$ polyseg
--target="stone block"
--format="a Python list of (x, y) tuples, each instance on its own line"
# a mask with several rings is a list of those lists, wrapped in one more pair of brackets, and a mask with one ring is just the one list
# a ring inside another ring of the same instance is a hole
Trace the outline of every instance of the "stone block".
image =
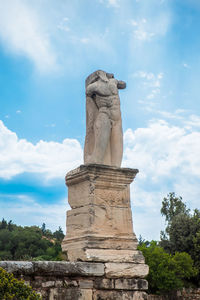
[(101, 186), (97, 186), (94, 193), (95, 196), (93, 202), (94, 204), (101, 205), (106, 206), (104, 205), (119, 207), (129, 207), (130, 205), (130, 197), (129, 186), (121, 186), (121, 188), (117, 187), (115, 190), (115, 186), (110, 184), (109, 182), (109, 186), (105, 189), (105, 187)]
[(94, 281), (92, 280), (85, 280), (81, 279), (80, 281), (79, 279), (79, 287), (82, 289), (92, 289), (94, 285)]
[(54, 274), (54, 276), (67, 276), (65, 275), (72, 276), (76, 275), (83, 276), (103, 276), (104, 274), (104, 264), (100, 263), (79, 262), (62, 262), (42, 261), (40, 262), (34, 262), (33, 261), (35, 274), (49, 275)]
[(110, 183), (106, 183), (106, 190), (105, 188), (105, 184), (103, 185), (98, 184), (98, 177), (93, 177), (86, 181), (77, 183), (73, 185), (70, 185), (68, 195), (69, 203), (72, 208), (78, 208), (89, 204), (98, 205), (120, 206), (121, 207), (129, 207), (130, 203), (130, 199), (129, 186), (118, 185), (116, 190), (115, 185)]
[(85, 251), (85, 255), (84, 259), (85, 261), (114, 262), (128, 262), (139, 263), (144, 264), (145, 262), (144, 257), (140, 251), (136, 250), (129, 250), (123, 249), (125, 250), (105, 249), (86, 249)]
[(132, 182), (138, 171), (139, 170), (133, 169), (123, 168), (119, 168), (108, 166), (102, 165), (91, 164), (87, 165), (82, 165), (78, 168), (69, 172), (66, 176), (66, 183), (68, 187), (68, 201), (72, 209), (77, 208), (91, 204), (92, 205), (106, 206), (125, 207), (130, 207), (130, 189), (129, 185)]
[(89, 180), (85, 181), (81, 181), (77, 184), (72, 184), (68, 190), (68, 201), (72, 209), (77, 208), (78, 208), (89, 204), (93, 202), (92, 198), (92, 188)]
[[(69, 261), (75, 261), (76, 253), (79, 260), (85, 260), (85, 250), (88, 249), (105, 249), (124, 250), (122, 249), (129, 250), (136, 250), (138, 245), (136, 237), (124, 237), (108, 235), (106, 236), (102, 233), (101, 235), (91, 234), (85, 234), (79, 237), (65, 238), (64, 239), (62, 243), (62, 247), (63, 251), (67, 251), (68, 257), (67, 255)], [(79, 255), (83, 255), (83, 257), (79, 257)], [(72, 253), (69, 254), (70, 250)], [(72, 255), (71, 257), (70, 259), (70, 255)]]
[(114, 281), (113, 279), (101, 278), (96, 278), (94, 281), (94, 288), (97, 289), (107, 289), (111, 290), (114, 289)]
[(147, 300), (148, 298), (147, 294), (145, 292), (135, 291), (117, 291), (115, 290), (111, 291), (101, 290), (103, 291), (98, 290), (100, 291), (95, 291), (94, 294), (93, 300)]
[(48, 300), (86, 300), (93, 300), (92, 297), (92, 291), (91, 289), (87, 289), (69, 288), (70, 289), (62, 288), (52, 288), (54, 289), (50, 289)]
[(125, 263), (105, 263), (105, 269), (106, 277), (111, 278), (143, 278), (148, 275), (149, 269), (149, 268), (147, 265), (143, 264)]
[(133, 278), (129, 279), (119, 278), (121, 279), (115, 279), (115, 289), (126, 290), (147, 290), (148, 288), (148, 282), (144, 279), (137, 279)]
[[(79, 298), (76, 300), (93, 300), (93, 293), (92, 289), (81, 289), (81, 292)], [(74, 297), (73, 299), (75, 300)]]
[(32, 274), (34, 270), (32, 262), (24, 261), (0, 261), (0, 267), (1, 267), (6, 270), (6, 271), (10, 273), (24, 275), (28, 275)]
[(85, 234), (100, 234), (104, 233), (105, 237), (108, 235), (116, 236), (133, 237), (132, 221), (132, 217), (130, 208), (124, 207), (118, 207), (110, 206), (106, 205), (102, 206), (90, 204), (83, 207), (76, 208), (68, 211), (67, 214), (67, 240), (71, 237), (77, 237), (81, 236)]
[[(82, 297), (81, 291), (79, 289), (75, 288), (68, 288), (70, 289), (62, 288), (52, 288), (51, 290), (50, 288), (48, 300), (80, 300), (84, 299), (85, 300), (84, 298), (80, 298)], [(88, 300), (93, 300), (89, 298)]]
[(148, 300), (148, 295), (144, 292), (136, 291), (135, 293), (134, 291), (133, 298), (132, 300)]

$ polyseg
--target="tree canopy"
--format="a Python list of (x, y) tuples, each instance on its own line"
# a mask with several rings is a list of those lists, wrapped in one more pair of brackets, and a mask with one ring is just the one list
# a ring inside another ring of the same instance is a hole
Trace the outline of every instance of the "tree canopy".
[(61, 260), (61, 242), (64, 236), (62, 229), (60, 228), (53, 233), (43, 224), (41, 228), (37, 226), (29, 226), (22, 227), (12, 223), (12, 221), (7, 222), (7, 221), (3, 219), (0, 223), (0, 260)]
[(200, 212), (198, 209), (190, 210), (183, 201), (182, 197), (177, 197), (174, 193), (170, 193), (162, 200), (161, 214), (165, 217), (166, 223), (165, 231), (161, 231), (161, 241), (158, 242), (154, 241), (149, 242), (144, 240), (140, 235), (139, 240), (139, 248), (143, 253), (146, 262), (149, 266), (150, 270), (147, 279), (149, 283), (149, 290), (151, 293), (164, 294), (184, 287), (195, 286), (199, 286), (200, 282)]
[[(163, 199), (161, 213), (165, 217), (167, 224), (165, 231), (161, 233), (161, 239), (160, 244), (168, 253), (173, 254), (177, 252), (185, 252), (192, 256), (195, 265), (198, 269), (200, 274), (200, 212), (197, 208), (192, 212), (187, 208), (185, 203), (183, 203), (182, 198), (175, 195), (175, 193), (170, 193), (167, 197)], [(198, 276), (198, 281), (200, 279)]]

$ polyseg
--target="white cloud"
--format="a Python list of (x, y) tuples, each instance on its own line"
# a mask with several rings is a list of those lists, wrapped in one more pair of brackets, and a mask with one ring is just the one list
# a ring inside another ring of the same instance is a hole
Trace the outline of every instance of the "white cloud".
[(160, 10), (158, 15), (151, 16), (149, 19), (144, 18), (136, 19), (131, 19), (130, 22), (133, 28), (133, 36), (135, 40), (146, 42), (144, 41), (150, 41), (154, 38), (159, 37), (165, 35), (168, 30), (170, 23), (170, 15), (166, 12), (161, 13)]
[[(163, 221), (160, 215), (161, 201), (166, 194), (173, 191), (179, 195), (183, 196), (183, 200), (192, 208), (199, 208), (199, 200), (200, 188), (199, 184), (200, 176), (200, 134), (199, 130), (188, 130), (186, 125), (182, 127), (171, 125), (165, 121), (161, 120), (155, 120), (145, 128), (139, 128), (134, 131), (129, 128), (124, 135), (124, 157), (123, 166), (135, 168), (138, 168), (140, 172), (136, 177), (131, 190), (133, 205), (133, 213), (134, 217), (133, 222), (137, 235), (141, 234), (145, 237), (159, 239), (159, 232)], [(145, 224), (152, 224), (149, 228), (145, 227), (138, 216), (142, 216), (142, 219)], [(198, 121), (197, 115), (194, 119)]]
[(36, 67), (41, 71), (46, 71), (55, 70), (57, 67), (56, 56), (52, 48), (48, 34), (45, 31), (38, 12), (34, 11), (34, 8), (30, 6), (30, 3), (22, 0), (0, 0), (0, 39), (4, 47), (9, 51), (19, 55), (24, 55), (33, 61)]
[(33, 144), (24, 139), (19, 139), (15, 133), (6, 128), (2, 121), (0, 121), (0, 177), (7, 179), (11, 178), (16, 175), (26, 172), (33, 173), (38, 173), (42, 174), (45, 178), (49, 179), (54, 178), (64, 178), (67, 171), (75, 167), (80, 165), (82, 161), (82, 150), (80, 145), (78, 141), (74, 139), (65, 139), (62, 143), (54, 142), (39, 141), (36, 145)]
[[(36, 225), (40, 227), (44, 222), (47, 228), (51, 229), (53, 231), (57, 230), (60, 225), (65, 233), (66, 225), (66, 210), (69, 210), (70, 208), (67, 202), (67, 198), (56, 202), (57, 203), (39, 203), (34, 199), (26, 195), (14, 195), (16, 196), (10, 195), (0, 194), (1, 201), (0, 202), (0, 208), (1, 212), (3, 212), (2, 216), (7, 220), (12, 220), (14, 223), (26, 226)], [(15, 199), (13, 202), (13, 197)]]
[[(178, 121), (179, 126), (183, 127), (189, 131), (191, 132), (192, 131), (199, 130), (200, 126), (200, 116), (193, 114), (192, 115), (190, 110), (180, 109), (176, 109), (176, 110), (172, 112), (168, 111), (157, 110), (154, 106), (150, 105), (153, 103), (149, 103), (151, 104), (145, 109), (152, 113), (156, 114), (165, 119), (176, 121)], [(145, 101), (139, 100), (138, 102), (145, 105), (148, 103)], [(147, 98), (148, 100), (148, 95)]]
[[(181, 114), (186, 113), (186, 110), (178, 109), (173, 112), (158, 110), (154, 108), (148, 107), (148, 111), (155, 113), (153, 114), (158, 114), (160, 116), (165, 119), (170, 119), (183, 122), (184, 125), (188, 124), (187, 123), (187, 118), (186, 118)], [(191, 116), (188, 116), (189, 120)], [(189, 126), (185, 126), (186, 128)], [(143, 103), (146, 104), (146, 102)]]
[(159, 240), (160, 235), (160, 231), (165, 228), (165, 220), (161, 217), (160, 210), (161, 206), (161, 202), (163, 198), (168, 192), (167, 190), (153, 191), (150, 192), (139, 184), (139, 180), (136, 176), (136, 181), (132, 184), (131, 189), (132, 212), (133, 220), (133, 225), (137, 238), (140, 234), (144, 238), (148, 240)]
[(141, 19), (142, 20), (137, 21), (133, 19), (130, 22), (131, 24), (134, 28), (133, 32), (134, 34), (134, 38), (138, 40), (145, 41), (151, 40), (152, 38), (153, 36), (154, 38), (155, 33), (148, 30), (146, 25), (147, 21), (145, 18)]
[(156, 75), (154, 73), (150, 72), (143, 71), (139, 71), (135, 73), (134, 72), (133, 76), (139, 78), (143, 79), (144, 80), (143, 82), (144, 86), (149, 87), (157, 88), (160, 87), (160, 83), (163, 77), (163, 73), (161, 72)]
[(189, 132), (184, 128), (176, 126), (170, 125), (165, 121), (159, 120), (152, 122), (147, 128), (139, 128), (134, 132), (130, 129), (126, 131), (124, 136), (125, 142), (128, 146), (125, 146), (124, 164), (130, 166), (139, 167), (146, 176), (151, 173), (151, 178), (158, 182), (161, 176), (165, 177), (174, 176), (174, 172), (178, 170), (179, 174), (187, 175), (190, 171), (190, 175), (199, 176), (200, 178), (200, 158), (198, 154), (200, 151), (200, 132), (197, 131)]
[(189, 129), (196, 127), (194, 128), (200, 128), (200, 117), (196, 115), (193, 114), (191, 115), (185, 120), (185, 124), (188, 128)]
[(161, 94), (160, 93), (161, 82), (163, 78), (163, 73), (161, 72), (157, 74), (151, 73), (153, 72), (148, 72), (142, 70), (135, 72), (133, 75), (133, 77), (137, 78), (140, 80), (141, 80), (142, 87), (147, 91), (146, 99), (149, 100), (154, 99), (157, 95)]

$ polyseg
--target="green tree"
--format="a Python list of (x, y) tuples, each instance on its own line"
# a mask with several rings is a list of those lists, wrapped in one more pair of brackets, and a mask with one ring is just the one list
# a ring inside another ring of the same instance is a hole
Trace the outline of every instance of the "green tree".
[(46, 230), (46, 225), (47, 224), (43, 223), (41, 229), (42, 233), (45, 234)]
[(12, 221), (11, 219), (8, 223), (7, 227), (9, 231), (11, 231), (15, 228), (14, 227), (12, 223)]
[(59, 229), (54, 232), (53, 235), (57, 240), (62, 241), (64, 237), (64, 234), (61, 227), (59, 225)]
[(50, 239), (53, 239), (53, 234), (51, 230), (47, 229), (45, 231), (44, 237), (45, 236)]
[(173, 256), (168, 253), (161, 247), (160, 247), (156, 241), (153, 241), (149, 243), (143, 242), (137, 249), (141, 250), (145, 258), (145, 262), (149, 265), (149, 273), (147, 277), (149, 284), (149, 290), (151, 293), (162, 294), (168, 293), (170, 291), (176, 290), (181, 288), (185, 286), (185, 281), (192, 277), (197, 275), (197, 269), (193, 265), (193, 261), (188, 253), (177, 253)]
[[(191, 255), (195, 265), (200, 272), (200, 211), (196, 208), (193, 213), (189, 210), (183, 202), (181, 197), (176, 197), (175, 193), (170, 193), (163, 201), (161, 211), (162, 215), (166, 218), (167, 224), (165, 232), (161, 232), (161, 240), (160, 244), (168, 253), (173, 254), (177, 252), (185, 252)], [(197, 282), (200, 278), (196, 277)]]
[(182, 202), (182, 197), (176, 197), (175, 193), (173, 192), (171, 192), (163, 199), (162, 204), (161, 213), (164, 217), (165, 216), (166, 221), (170, 224), (174, 217), (180, 214), (183, 214), (188, 215), (190, 211), (190, 210), (186, 208), (186, 204)]
[[(38, 257), (42, 260), (61, 260), (61, 245), (62, 229), (60, 228), (54, 235), (50, 230), (45, 228), (45, 236), (44, 233), (44, 225), (43, 229), (36, 226), (24, 227), (18, 226), (12, 223), (12, 221), (7, 223), (4, 219), (3, 225), (0, 229), (0, 260), (26, 260), (37, 259)], [(1, 221), (0, 225), (2, 225)]]
[(7, 221), (3, 218), (1, 222), (0, 223), (0, 229), (6, 229), (7, 227)]

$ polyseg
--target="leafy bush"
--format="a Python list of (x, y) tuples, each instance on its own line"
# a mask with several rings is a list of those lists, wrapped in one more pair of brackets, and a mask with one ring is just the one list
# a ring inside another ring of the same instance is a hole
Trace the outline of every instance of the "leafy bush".
[(142, 242), (138, 247), (139, 250), (141, 250), (145, 258), (146, 263), (148, 264), (150, 269), (148, 274), (147, 279), (149, 283), (149, 290), (151, 293), (162, 294), (166, 293), (170, 291), (177, 290), (186, 286), (185, 280), (189, 279), (192, 277), (197, 275), (197, 269), (193, 267), (193, 261), (188, 253), (180, 253), (176, 252), (174, 256), (169, 254), (161, 247), (155, 241), (149, 242), (151, 243), (146, 242)]
[(39, 295), (34, 291), (33, 291), (31, 287), (25, 284), (24, 281), (18, 280), (11, 274), (5, 271), (4, 269), (0, 268), (0, 299), (9, 300), (40, 300), (42, 299), (40, 295)]

